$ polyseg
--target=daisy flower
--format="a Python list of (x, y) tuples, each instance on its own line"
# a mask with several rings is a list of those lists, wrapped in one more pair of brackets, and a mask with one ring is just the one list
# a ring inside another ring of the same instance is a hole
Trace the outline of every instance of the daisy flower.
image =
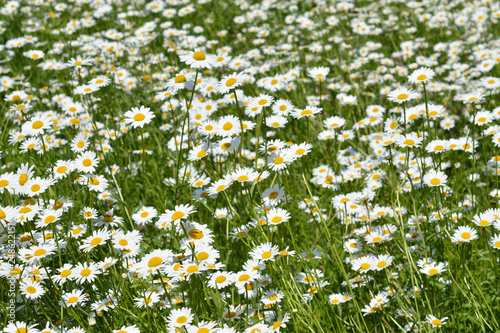
[(303, 259), (307, 262), (308, 262), (313, 259), (318, 259), (322, 257), (323, 252), (317, 249), (312, 249), (310, 250), (301, 252), (301, 255)]
[(431, 80), (432, 80), (435, 75), (435, 73), (432, 69), (425, 67), (415, 70), (408, 78), (408, 80), (412, 83), (425, 83)]
[(166, 85), (173, 94), (179, 90), (185, 89), (192, 90), (194, 86), (195, 82), (194, 81), (195, 74), (193, 73), (188, 73), (183, 71), (182, 71), (175, 76), (167, 81)]
[(3, 330), (3, 332), (8, 333), (19, 333), (24, 332), (35, 333), (39, 333), (40, 331), (36, 328), (37, 324), (29, 326), (28, 325), (28, 324), (24, 322), (16, 321), (14, 324), (11, 320)]
[(329, 300), (330, 304), (337, 305), (345, 302), (344, 296), (341, 294), (332, 294), (329, 296)]
[(28, 121), (23, 124), (22, 129), (23, 134), (27, 136), (29, 135), (32, 136), (36, 136), (44, 133), (45, 130), (50, 130), (53, 123), (53, 122), (52, 118), (47, 115), (39, 115), (41, 116), (36, 116), (32, 118)]
[(208, 282), (209, 287), (216, 289), (221, 289), (233, 283), (233, 274), (229, 272), (221, 271), (218, 272), (215, 272), (210, 278)]
[(428, 315), (426, 318), (426, 321), (432, 325), (434, 327), (440, 327), (448, 322), (445, 321), (449, 318), (447, 317), (446, 317), (439, 319), (436, 317), (432, 315)]
[(208, 193), (211, 195), (214, 195), (225, 190), (232, 184), (230, 180), (222, 179), (219, 180), (214, 182), (210, 185), (208, 189)]
[(70, 160), (69, 161), (59, 160), (54, 164), (53, 170), (54, 178), (58, 179), (63, 178), (65, 178), (74, 168), (74, 162)]
[(212, 333), (219, 332), (219, 330), (217, 327), (217, 323), (214, 321), (208, 322), (203, 320), (198, 323), (199, 324), (193, 325), (188, 327), (187, 333)]
[(11, 172), (12, 173), (5, 173), (0, 175), (0, 191), (5, 191), (12, 192), (15, 185), (16, 180), (16, 176), (15, 174)]
[(196, 246), (200, 246), (202, 245), (211, 243), (213, 239), (212, 231), (205, 225), (195, 222), (184, 223), (184, 229), (186, 233), (186, 237), (182, 240), (183, 246), (193, 244)]
[(72, 272), (73, 266), (70, 264), (66, 263), (61, 267), (56, 270), (58, 270), (58, 274), (52, 276), (52, 280), (57, 283), (63, 284), (65, 282), (71, 279), (72, 279), (72, 275), (73, 271)]
[(81, 85), (76, 87), (74, 90), (74, 94), (79, 95), (84, 95), (92, 93), (100, 89), (96, 85), (88, 84), (84, 84), (86, 85)]
[(34, 300), (39, 298), (45, 294), (45, 290), (39, 282), (29, 280), (20, 284), (20, 290), (22, 295), (28, 299)]
[(324, 126), (328, 129), (338, 129), (344, 126), (346, 122), (347, 121), (343, 118), (337, 116), (333, 116), (328, 118), (323, 121)]
[(140, 332), (139, 328), (135, 325), (130, 325), (132, 326), (123, 326), (118, 330), (113, 330), (113, 333), (140, 333)]
[(109, 184), (107, 179), (103, 176), (99, 175), (86, 175), (82, 177), (82, 178), (86, 179), (86, 183), (88, 187), (91, 191), (95, 191), (100, 193), (105, 192), (108, 187)]
[(274, 97), (270, 95), (266, 94), (260, 94), (260, 95), (254, 98), (252, 102), (259, 106), (260, 107), (270, 106), (274, 101)]
[(381, 271), (382, 270), (388, 266), (390, 266), (391, 265), (394, 258), (393, 256), (381, 254), (377, 257), (376, 258), (375, 265), (373, 268), (373, 270)]
[(302, 119), (300, 118), (307, 117), (314, 118), (314, 114), (315, 115), (321, 112), (322, 112), (322, 108), (317, 107), (308, 105), (305, 109), (296, 109), (291, 112), (291, 116), (297, 119)]
[(157, 293), (150, 293), (141, 298), (136, 298), (134, 299), (135, 303), (138, 308), (152, 307), (157, 303), (161, 300), (160, 299)]
[(280, 224), (286, 222), (290, 219), (290, 215), (285, 209), (279, 208), (271, 208), (267, 213), (267, 219), (270, 223), (275, 225)]
[(300, 144), (295, 144), (288, 149), (287, 153), (294, 159), (309, 154), (313, 147), (313, 145), (309, 143), (302, 143)]
[(240, 128), (240, 122), (238, 118), (234, 116), (230, 115), (228, 115), (220, 118), (218, 122), (216, 131), (218, 136), (219, 135), (225, 137), (227, 137), (235, 135), (241, 132)]
[[(227, 320), (231, 320), (231, 321), (240, 319), (240, 315), (244, 312), (244, 309), (240, 306), (235, 306), (231, 304), (229, 307), (225, 307), (222, 315), (223, 319)], [(219, 328), (218, 333), (236, 333), (238, 332), (233, 329), (228, 329), (230, 328), (226, 329), (220, 329)]]
[(266, 291), (263, 296), (262, 295), (261, 302), (265, 305), (279, 303), (285, 297), (283, 292), (282, 292), (278, 289), (271, 289), (267, 291)]
[(266, 119), (266, 126), (274, 128), (281, 128), (285, 127), (286, 123), (288, 122), (286, 118), (282, 116), (278, 115), (273, 115), (267, 118)]
[(183, 205), (176, 205), (173, 210), (166, 210), (165, 213), (161, 214), (159, 218), (160, 218), (160, 221), (164, 221), (168, 222), (184, 220), (188, 218), (190, 214), (192, 214), (196, 212), (196, 208), (194, 206), (187, 204)]
[(80, 56), (75, 57), (77, 58), (71, 58), (67, 63), (68, 65), (73, 66), (78, 68), (78, 67), (91, 65), (92, 58), (85, 58), (85, 59)]
[(143, 224), (153, 221), (151, 220), (157, 216), (157, 210), (153, 207), (142, 207), (138, 212), (132, 215), (132, 218), (136, 224)]
[(416, 98), (417, 97), (417, 93), (410, 89), (404, 88), (400, 88), (390, 92), (388, 95), (388, 99), (393, 102), (402, 103)]
[(279, 171), (285, 169), (291, 161), (291, 156), (285, 152), (281, 151), (283, 152), (276, 152), (270, 153), (272, 154), (268, 156), (268, 166), (274, 171)]
[(418, 136), (418, 134), (414, 133), (407, 133), (409, 134), (399, 136), (395, 141), (398, 146), (403, 148), (408, 147), (420, 147), (421, 144), (423, 140), (423, 138)]
[(43, 58), (45, 54), (43, 51), (39, 50), (31, 50), (23, 53), (24, 56), (34, 60), (42, 59)]
[(111, 83), (111, 79), (109, 77), (101, 75), (91, 80), (88, 84), (93, 85), (99, 88), (106, 86), (110, 83)]
[(452, 237), (452, 241), (455, 243), (461, 244), (463, 243), (467, 243), (478, 238), (476, 230), (468, 226), (459, 226), (457, 230), (456, 229)]
[(278, 316), (274, 322), (269, 326), (269, 328), (271, 331), (272, 332), (280, 332), (281, 327), (282, 328), (286, 328), (286, 323), (289, 321), (290, 317), (289, 313), (287, 313), (283, 316)]
[(32, 196), (37, 196), (43, 193), (52, 185), (57, 181), (53, 179), (42, 179), (41, 177), (37, 177), (27, 181), (25, 185), (22, 187), (22, 191), (25, 195)]
[(170, 326), (177, 327), (187, 326), (190, 325), (194, 318), (194, 316), (191, 312), (191, 309), (187, 307), (184, 307), (180, 309), (173, 309), (169, 315), (168, 318), (168, 322)]
[(97, 166), (98, 166), (99, 160), (97, 157), (96, 153), (92, 151), (88, 151), (88, 152), (81, 153), (74, 161), (74, 165), (77, 170), (81, 172), (88, 173), (94, 173)]
[(488, 76), (490, 77), (485, 77), (481, 79), (481, 82), (485, 88), (490, 89), (495, 89), (500, 88), (500, 80), (499, 78)]
[(320, 82), (325, 80), (330, 70), (329, 68), (325, 67), (315, 67), (308, 70), (308, 76), (312, 78), (313, 80), (318, 81)]
[(436, 187), (440, 186), (443, 187), (446, 185), (447, 179), (448, 178), (446, 174), (441, 171), (430, 170), (430, 171), (426, 173), (423, 179), (424, 184), (431, 187)]
[(64, 303), (60, 304), (62, 306), (70, 307), (74, 307), (86, 301), (87, 297), (86, 292), (85, 294), (83, 290), (79, 290), (75, 289), (70, 292), (63, 294), (62, 297)]
[(19, 252), (20, 257), (28, 263), (33, 264), (49, 256), (54, 252), (56, 251), (56, 250), (55, 246), (51, 245), (42, 245), (40, 246), (33, 246), (29, 248), (25, 249), (20, 249)]
[(111, 238), (111, 234), (108, 231), (101, 229), (97, 230), (94, 230), (93, 234), (90, 236), (82, 240), (83, 245), (82, 243), (79, 248), (83, 250), (85, 252), (90, 252), (91, 250), (99, 245), (103, 245), (107, 240)]
[(272, 109), (273, 113), (277, 115), (286, 116), (294, 109), (294, 105), (288, 100), (280, 99), (273, 104)]
[(147, 271), (152, 269), (156, 271), (158, 269), (171, 261), (173, 257), (173, 253), (169, 250), (154, 250), (154, 251), (144, 256), (141, 261), (141, 267)]
[(432, 276), (443, 272), (446, 271), (445, 264), (441, 263), (430, 263), (421, 268), (420, 272), (427, 275)]
[(41, 146), (41, 142), (39, 138), (26, 138), (21, 145), (20, 144), (19, 150), (21, 153), (25, 153), (29, 151), (30, 150), (38, 150)]
[(213, 55), (209, 55), (199, 49), (194, 50), (196, 51), (190, 51), (183, 55), (180, 55), (180, 60), (188, 65), (192, 68), (206, 68), (210, 69), (216, 65), (217, 61)]
[(490, 239), (489, 244), (494, 248), (500, 250), (500, 234), (496, 235), (495, 235)]
[(481, 92), (476, 92), (472, 93), (466, 94), (460, 96), (459, 99), (461, 101), (465, 104), (476, 104), (484, 102), (484, 94)]
[(82, 210), (82, 214), (84, 219), (87, 220), (92, 220), (97, 218), (97, 211), (95, 208), (89, 207), (84, 207)]
[(488, 111), (481, 111), (477, 112), (473, 120), (476, 125), (485, 125), (493, 121), (493, 117), (494, 118), (492, 113)]
[(362, 251), (362, 244), (359, 240), (355, 239), (349, 239), (345, 241), (344, 246), (346, 250), (350, 253), (355, 253), (361, 251)]
[(280, 252), (278, 246), (274, 245), (271, 243), (263, 243), (254, 248), (249, 254), (253, 259), (256, 259), (264, 261), (274, 261), (275, 256), (277, 256)]
[(140, 127), (142, 128), (145, 124), (149, 124), (154, 117), (155, 119), (155, 117), (154, 113), (150, 111), (150, 108), (147, 108), (143, 106), (142, 105), (139, 109), (135, 107), (125, 113), (125, 124), (129, 124), (130, 125), (134, 128)]
[(286, 197), (285, 194), (284, 189), (281, 188), (279, 184), (275, 184), (274, 186), (267, 189), (262, 193), (262, 196), (264, 203), (267, 207), (272, 206), (274, 206), (278, 204)]
[(228, 75), (223, 77), (219, 83), (218, 88), (219, 93), (225, 94), (234, 89), (242, 85), (247, 78), (247, 75), (243, 73), (234, 73), (230, 75)]
[(376, 259), (369, 255), (365, 256), (352, 260), (351, 265), (352, 263), (352, 269), (356, 271), (367, 272), (373, 270), (375, 270), (376, 264)]
[(5, 96), (4, 100), (7, 101), (17, 102), (23, 100), (27, 100), (28, 96), (27, 92), (16, 90), (14, 91), (13, 91), (9, 94)]

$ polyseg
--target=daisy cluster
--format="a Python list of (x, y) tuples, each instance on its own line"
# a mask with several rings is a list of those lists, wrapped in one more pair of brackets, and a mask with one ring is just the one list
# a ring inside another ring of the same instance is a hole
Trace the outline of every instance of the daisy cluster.
[[(2, 101), (0, 188), (0, 283), (6, 291), (15, 284), (15, 296), (1, 295), (3, 333), (160, 332), (198, 333), (337, 332), (464, 330), (489, 331), (500, 330), (500, 209), (498, 205), (500, 167), (500, 37), (499, 33), (500, 5), (493, 1), (328, 1), (104, 0), (10, 0), (0, 6), (0, 90)], [(13, 301), (17, 317), (9, 319), (7, 308)]]

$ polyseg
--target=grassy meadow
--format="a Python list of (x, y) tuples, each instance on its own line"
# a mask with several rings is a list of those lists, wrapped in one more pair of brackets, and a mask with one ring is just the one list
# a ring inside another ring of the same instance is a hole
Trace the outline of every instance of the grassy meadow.
[(0, 3), (0, 331), (7, 333), (115, 333), (426, 332), (500, 332), (500, 23), (500, 3), (489, 0), (362, 1), (236, 0), (13, 0)]

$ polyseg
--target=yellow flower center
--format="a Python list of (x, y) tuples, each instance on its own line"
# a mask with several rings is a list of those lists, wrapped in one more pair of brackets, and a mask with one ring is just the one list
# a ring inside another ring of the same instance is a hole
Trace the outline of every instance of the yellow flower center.
[(204, 237), (204, 235), (202, 231), (198, 229), (193, 229), (188, 232), (188, 233), (191, 238), (196, 240), (200, 239)]
[(202, 61), (206, 59), (206, 55), (202, 51), (198, 51), (193, 54), (193, 59), (197, 60), (198, 61)]
[(209, 254), (205, 252), (201, 252), (196, 255), (196, 256), (199, 261), (205, 260), (209, 258)]
[(188, 273), (193, 273), (197, 271), (198, 271), (198, 267), (193, 265), (193, 266), (188, 267), (186, 270)]
[(242, 274), (238, 279), (239, 283), (240, 282), (246, 281), (250, 279), (250, 276), (247, 274)]
[(145, 115), (140, 113), (139, 113), (135, 115), (133, 119), (136, 121), (143, 121), (145, 119)]
[(442, 324), (442, 322), (438, 319), (434, 319), (433, 321), (432, 319), (432, 324), (436, 325), (437, 326), (441, 326)]
[(160, 265), (161, 263), (162, 265), (163, 259), (160, 257), (152, 257), (148, 262), (148, 267), (155, 267)]
[(40, 256), (44, 255), (47, 251), (44, 249), (39, 249), (34, 252), (34, 256)]
[(38, 120), (34, 122), (33, 121), (32, 127), (33, 129), (37, 129), (41, 128), (44, 124), (42, 121)]
[(177, 75), (175, 78), (175, 83), (183, 83), (187, 81), (187, 79), (184, 75), (180, 74), (182, 75)]
[(71, 271), (69, 270), (63, 270), (60, 274), (61, 277), (66, 277), (70, 275), (71, 273)]
[(278, 157), (274, 159), (273, 163), (275, 164), (279, 164), (283, 163), (284, 159), (282, 157)]
[(219, 284), (224, 282), (226, 281), (226, 277), (224, 276), (220, 276), (216, 278), (215, 281), (215, 282)]
[(430, 180), (430, 183), (433, 185), (439, 185), (441, 183), (440, 179), (436, 178), (434, 178)]
[(267, 259), (271, 257), (272, 256), (272, 252), (268, 251), (264, 252), (262, 255), (262, 259)]
[(278, 197), (279, 193), (277, 192), (271, 192), (273, 193), (269, 194), (269, 198), (273, 200), (274, 199)]
[(97, 237), (93, 239), (90, 243), (91, 246), (94, 246), (99, 244), (102, 240), (102, 238)]
[(73, 303), (74, 303), (78, 301), (78, 297), (74, 296), (73, 296), (68, 299), (68, 303), (72, 304)]
[(370, 268), (370, 264), (366, 263), (362, 263), (364, 264), (360, 264), (362, 265), (360, 266), (362, 270), (366, 270)]
[(231, 78), (230, 79), (229, 78), (225, 84), (227, 87), (230, 87), (236, 83), (237, 79), (235, 78)]

